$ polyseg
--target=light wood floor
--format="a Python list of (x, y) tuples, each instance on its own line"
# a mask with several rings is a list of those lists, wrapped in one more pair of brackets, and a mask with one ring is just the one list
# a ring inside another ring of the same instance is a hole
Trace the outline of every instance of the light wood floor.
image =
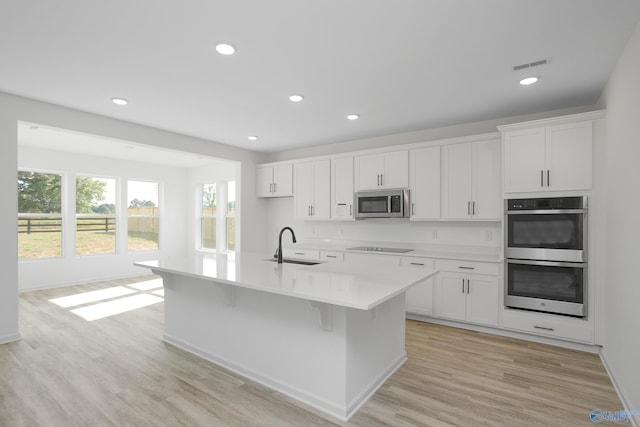
[(161, 339), (163, 327), (163, 303), (89, 322), (50, 302), (51, 298), (133, 283), (150, 277), (104, 282), (25, 293), (20, 296), (21, 341), (0, 345), (0, 426), (311, 426), (450, 426), (566, 426), (593, 425), (588, 416), (591, 409), (621, 410), (622, 406), (600, 361), (595, 355), (518, 340), (407, 320), (407, 350), (410, 358), (378, 391), (348, 423), (343, 423), (293, 400), (164, 343)]

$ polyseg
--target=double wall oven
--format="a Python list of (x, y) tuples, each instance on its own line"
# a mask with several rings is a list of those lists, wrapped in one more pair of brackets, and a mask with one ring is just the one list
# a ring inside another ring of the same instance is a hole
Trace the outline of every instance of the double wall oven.
[(586, 317), (587, 278), (587, 196), (574, 197), (515, 199), (505, 200), (505, 271), (505, 306), (510, 307), (581, 317)]

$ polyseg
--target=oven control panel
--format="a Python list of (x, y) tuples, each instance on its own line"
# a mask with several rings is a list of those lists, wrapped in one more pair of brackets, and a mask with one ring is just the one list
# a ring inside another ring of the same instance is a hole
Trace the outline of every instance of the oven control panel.
[(506, 211), (521, 210), (549, 210), (572, 209), (586, 209), (586, 197), (560, 197), (558, 198), (540, 198), (518, 199), (510, 199), (506, 200)]

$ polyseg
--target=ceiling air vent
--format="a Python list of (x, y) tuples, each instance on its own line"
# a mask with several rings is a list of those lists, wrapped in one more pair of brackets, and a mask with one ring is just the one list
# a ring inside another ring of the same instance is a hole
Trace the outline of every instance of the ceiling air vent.
[(544, 65), (548, 63), (548, 59), (542, 59), (544, 60), (540, 60), (529, 63), (514, 66), (512, 70), (517, 71), (534, 67)]

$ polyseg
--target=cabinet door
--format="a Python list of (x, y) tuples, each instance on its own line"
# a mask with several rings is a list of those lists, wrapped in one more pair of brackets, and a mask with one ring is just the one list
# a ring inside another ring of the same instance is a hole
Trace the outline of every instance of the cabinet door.
[(273, 169), (274, 189), (273, 196), (293, 196), (293, 164), (285, 164), (283, 165), (276, 165)]
[(543, 183), (545, 164), (545, 132), (544, 128), (510, 132), (504, 134), (504, 165), (505, 169), (504, 180), (504, 192), (520, 192), (539, 191), (543, 190)]
[(435, 281), (434, 296), (434, 315), (445, 318), (464, 321), (466, 317), (466, 274), (442, 271), (437, 276)]
[(384, 169), (382, 170), (381, 183), (381, 187), (386, 188), (408, 188), (408, 151), (404, 151), (392, 152), (384, 154)]
[(547, 152), (547, 164), (548, 174), (545, 178), (547, 188), (554, 191), (565, 190), (583, 190), (592, 188), (592, 122), (581, 122), (550, 127), (546, 128)]
[(320, 220), (328, 220), (330, 217), (330, 212), (331, 198), (330, 200), (331, 177), (330, 160), (323, 160), (313, 163), (313, 185), (312, 192), (313, 196), (312, 203), (312, 215), (311, 219)]
[(256, 167), (256, 193), (258, 197), (268, 197), (272, 196), (273, 184), (273, 167)]
[(498, 326), (499, 300), (499, 281), (497, 276), (489, 276), (470, 274), (467, 277), (468, 282), (466, 310), (466, 320), (470, 322), (494, 326)]
[(474, 219), (500, 219), (502, 215), (501, 160), (501, 142), (497, 140), (474, 142), (472, 146), (473, 175), (472, 184), (472, 214)]
[(314, 167), (314, 163), (301, 163), (296, 165), (295, 170), (295, 183), (294, 206), (294, 217), (297, 219), (309, 219), (311, 216), (311, 208), (313, 201), (313, 189)]
[[(406, 311), (410, 313), (428, 316), (433, 315), (433, 295), (434, 279), (431, 277), (407, 290), (406, 295)], [(401, 265), (406, 268), (433, 268), (434, 264), (433, 260), (428, 259), (405, 257), (401, 257)]]
[(454, 219), (467, 219), (471, 217), (472, 185), (471, 187), (472, 173), (472, 154), (471, 143), (466, 143), (462, 144), (448, 145), (443, 147), (442, 178), (443, 176), (442, 201), (442, 212), (443, 218)]
[(347, 220), (354, 219), (353, 211), (354, 189), (354, 169), (353, 164), (354, 160), (352, 156), (348, 156), (331, 160), (331, 218)]
[(440, 219), (440, 146), (432, 147), (413, 150), (410, 153), (410, 180), (411, 220), (419, 220)]
[(356, 164), (356, 184), (357, 190), (363, 190), (376, 189), (380, 188), (380, 175), (384, 169), (384, 157), (379, 154), (374, 155), (359, 156), (355, 158)]

